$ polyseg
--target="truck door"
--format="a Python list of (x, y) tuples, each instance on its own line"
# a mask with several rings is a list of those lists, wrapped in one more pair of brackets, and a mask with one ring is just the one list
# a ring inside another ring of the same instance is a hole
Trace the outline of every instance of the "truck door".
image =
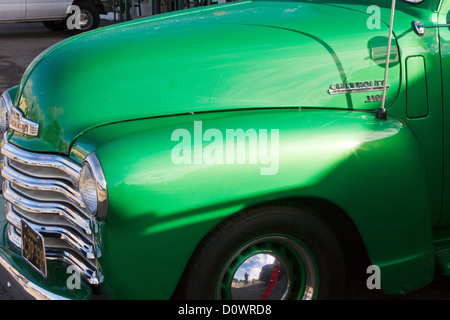
[(64, 18), (67, 16), (67, 11), (68, 7), (72, 4), (72, 0), (26, 0), (26, 18), (29, 20), (44, 20)]
[(16, 21), (23, 20), (25, 17), (25, 0), (0, 0), (0, 21)]

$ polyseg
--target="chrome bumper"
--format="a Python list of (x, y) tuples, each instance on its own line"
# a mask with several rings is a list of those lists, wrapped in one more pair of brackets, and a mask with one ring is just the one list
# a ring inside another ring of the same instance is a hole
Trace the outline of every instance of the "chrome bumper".
[(2, 285), (6, 286), (8, 290), (8, 294), (14, 299), (21, 300), (29, 299), (42, 300), (68, 300), (65, 297), (52, 293), (48, 291), (36, 284), (32, 282), (25, 277), (4, 258), (0, 254), (0, 277), (2, 281)]
[[(7, 236), (7, 223), (5, 218), (0, 216), (0, 286), (6, 289), (7, 297), (14, 300), (88, 300), (93, 298), (93, 293), (91, 287), (81, 280), (79, 288), (70, 289), (67, 284), (68, 278), (71, 274), (67, 273), (67, 269), (55, 261), (52, 265), (50, 278), (45, 278), (28, 264), (9, 242)], [(5, 204), (3, 198), (0, 194), (0, 207)]]

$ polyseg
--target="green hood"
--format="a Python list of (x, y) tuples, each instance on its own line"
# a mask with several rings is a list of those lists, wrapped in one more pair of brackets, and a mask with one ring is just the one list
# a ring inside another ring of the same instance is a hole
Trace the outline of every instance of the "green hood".
[[(388, 30), (384, 23), (379, 30), (367, 28), (368, 15), (353, 10), (320, 4), (283, 1), (246, 1), (191, 10), (185, 10), (117, 25), (70, 38), (46, 50), (28, 68), (23, 78), (16, 101), (26, 118), (40, 124), (40, 135), (35, 139), (16, 133), (11, 140), (25, 147), (43, 151), (68, 153), (72, 142), (85, 131), (100, 125), (136, 119), (196, 112), (237, 109), (264, 108), (308, 107), (358, 109), (377, 109), (381, 102), (366, 102), (368, 96), (382, 91), (330, 94), (328, 90), (346, 82), (353, 86), (369, 81), (383, 80)], [(398, 57), (394, 54), (389, 77), (388, 103), (393, 102), (398, 92), (400, 71)]]

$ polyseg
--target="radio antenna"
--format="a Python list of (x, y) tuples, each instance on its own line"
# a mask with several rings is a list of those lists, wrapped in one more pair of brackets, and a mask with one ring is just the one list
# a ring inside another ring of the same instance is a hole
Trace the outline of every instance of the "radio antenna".
[(391, 46), (392, 37), (393, 33), (394, 15), (395, 12), (396, 0), (392, 0), (391, 11), (390, 24), (389, 29), (388, 44), (386, 61), (385, 70), (384, 80), (383, 84), (382, 103), (381, 107), (378, 109), (377, 114), (377, 118), (378, 118), (382, 120), (386, 120), (387, 118), (387, 113), (385, 107), (386, 93), (387, 89), (387, 85), (388, 71), (390, 62)]

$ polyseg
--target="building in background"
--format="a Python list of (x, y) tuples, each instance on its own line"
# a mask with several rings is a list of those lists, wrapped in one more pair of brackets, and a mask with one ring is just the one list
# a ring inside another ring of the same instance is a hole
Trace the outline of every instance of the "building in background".
[(191, 8), (228, 2), (232, 2), (235, 0), (109, 0), (111, 11), (110, 17), (115, 20), (122, 21), (126, 21), (162, 13)]

